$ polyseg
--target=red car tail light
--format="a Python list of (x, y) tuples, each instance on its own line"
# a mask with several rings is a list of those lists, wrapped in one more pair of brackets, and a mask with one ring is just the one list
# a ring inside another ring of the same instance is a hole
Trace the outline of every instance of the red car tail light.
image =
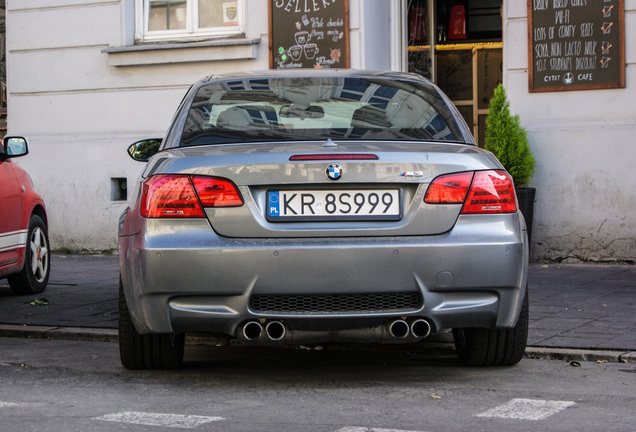
[(140, 209), (142, 216), (148, 218), (175, 217), (204, 217), (203, 213), (190, 180), (189, 176), (175, 175), (161, 175), (148, 178), (143, 184), (143, 188)]
[(484, 171), (476, 172), (467, 198), (462, 211), (463, 214), (513, 213), (517, 211), (516, 195), (512, 178), (508, 173), (502, 170)]
[(473, 178), (473, 172), (466, 172), (440, 176), (436, 178), (429, 187), (424, 201), (429, 204), (459, 204), (464, 203), (467, 194)]
[(142, 216), (148, 218), (200, 218), (205, 217), (202, 207), (220, 207), (239, 206), (243, 204), (242, 197), (234, 185), (228, 180), (210, 177), (197, 176), (177, 175), (158, 175), (149, 178), (143, 184), (140, 211)]
[(424, 200), (427, 204), (464, 204), (461, 214), (484, 214), (513, 213), (517, 211), (516, 196), (513, 182), (511, 176), (503, 170), (492, 170), (490, 171), (466, 172), (440, 176), (433, 181), (429, 187)]
[(230, 181), (226, 179), (210, 177), (197, 176), (193, 176), (192, 179), (197, 193), (203, 207), (238, 207), (243, 205), (243, 200), (241, 195), (236, 186)]

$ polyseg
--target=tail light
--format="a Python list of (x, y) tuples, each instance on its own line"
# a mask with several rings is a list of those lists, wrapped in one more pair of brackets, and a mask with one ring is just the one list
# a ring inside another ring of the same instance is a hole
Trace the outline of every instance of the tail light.
[(435, 179), (429, 187), (424, 201), (429, 204), (463, 204), (461, 214), (484, 214), (513, 213), (517, 211), (516, 194), (511, 176), (503, 170), (492, 170), (488, 171), (466, 172), (441, 176)]
[(429, 187), (424, 201), (429, 204), (459, 204), (464, 203), (466, 197), (473, 179), (474, 172), (461, 173), (446, 175), (436, 178)]
[(203, 207), (239, 207), (243, 205), (243, 199), (236, 186), (230, 181), (226, 179), (198, 176), (192, 176), (192, 180), (196, 191)]
[(205, 218), (203, 207), (234, 207), (243, 205), (243, 200), (236, 186), (230, 180), (212, 177), (180, 175), (159, 175), (148, 178), (143, 184), (140, 211), (142, 216), (148, 218)]
[(502, 170), (490, 171), (476, 172), (467, 198), (462, 211), (463, 214), (495, 213), (513, 213), (517, 211), (516, 195), (512, 178), (508, 173)]

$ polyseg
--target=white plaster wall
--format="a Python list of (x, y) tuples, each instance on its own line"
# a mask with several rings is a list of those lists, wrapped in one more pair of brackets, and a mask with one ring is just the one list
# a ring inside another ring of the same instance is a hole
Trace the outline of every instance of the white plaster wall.
[(626, 0), (625, 32), (626, 50), (626, 89), (532, 93), (528, 92), (527, 9), (526, 0), (504, 1), (504, 84), (510, 100), (512, 111), (519, 115), (528, 132), (530, 144), (537, 160), (537, 167), (531, 183), (537, 190), (531, 251), (534, 260), (621, 262), (636, 262), (636, 137), (636, 9), (636, 0)]
[(362, 68), (380, 70), (388, 70), (391, 66), (390, 26), (392, 17), (390, 4), (401, 0), (363, 0), (358, 2), (350, 2), (350, 26), (351, 40), (355, 42), (356, 62), (351, 62), (351, 68)]
[[(267, 0), (247, 0), (246, 39), (260, 38), (255, 59), (234, 61), (207, 61), (119, 67), (109, 66), (109, 55), (101, 51), (106, 48), (124, 46), (132, 42), (134, 33), (134, 0), (6, 0), (7, 20), (8, 134), (27, 136), (31, 154), (15, 161), (28, 170), (48, 207), (51, 243), (54, 249), (100, 251), (116, 249), (117, 220), (127, 204), (111, 200), (111, 178), (127, 178), (132, 185), (144, 166), (129, 159), (125, 150), (130, 143), (143, 138), (163, 136), (176, 107), (191, 83), (213, 73), (265, 69), (269, 68)], [(351, 43), (350, 48), (351, 67), (389, 68), (389, 56), (377, 57), (377, 49), (389, 46), (388, 3), (383, 0), (350, 0)], [(363, 26), (365, 19), (374, 21), (371, 27)], [(218, 50), (211, 49), (210, 58), (218, 56)], [(171, 55), (169, 51), (165, 54), (168, 61)]]

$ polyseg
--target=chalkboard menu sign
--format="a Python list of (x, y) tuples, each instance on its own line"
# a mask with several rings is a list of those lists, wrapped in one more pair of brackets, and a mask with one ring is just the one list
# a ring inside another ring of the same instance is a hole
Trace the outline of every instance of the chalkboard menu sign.
[(530, 92), (620, 88), (625, 88), (624, 29), (624, 0), (528, 0), (529, 82)]
[(349, 17), (348, 0), (270, 0), (269, 7), (270, 14), (269, 27), (270, 68), (277, 69), (308, 68), (349, 68)]

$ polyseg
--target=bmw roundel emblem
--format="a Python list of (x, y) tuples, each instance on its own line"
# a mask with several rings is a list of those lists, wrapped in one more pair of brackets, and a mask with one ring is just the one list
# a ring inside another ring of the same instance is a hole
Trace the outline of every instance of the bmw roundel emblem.
[(336, 163), (329, 165), (326, 170), (326, 175), (329, 180), (337, 181), (337, 180), (341, 179), (343, 174), (343, 170), (342, 166)]

